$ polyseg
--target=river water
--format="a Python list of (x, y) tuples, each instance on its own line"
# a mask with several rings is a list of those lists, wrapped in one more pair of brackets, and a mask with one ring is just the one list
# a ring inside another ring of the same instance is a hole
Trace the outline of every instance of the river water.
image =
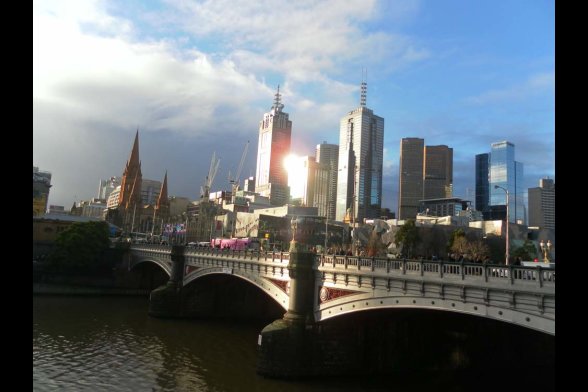
[(257, 355), (256, 348), (258, 332), (269, 322), (248, 323), (240, 321), (172, 320), (157, 319), (148, 316), (148, 299), (136, 297), (89, 297), (33, 296), (33, 391), (65, 390), (70, 391), (285, 391), (424, 391), (435, 390), (467, 391), (473, 385), (457, 375), (446, 373), (424, 376), (402, 374), (395, 377), (327, 378), (308, 381), (286, 381), (267, 379), (255, 373)]

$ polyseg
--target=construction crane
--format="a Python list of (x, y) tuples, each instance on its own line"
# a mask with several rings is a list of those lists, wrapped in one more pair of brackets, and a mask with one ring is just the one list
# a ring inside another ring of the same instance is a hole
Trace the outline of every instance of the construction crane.
[(235, 198), (237, 190), (238, 192), (239, 186), (240, 176), (243, 168), (249, 145), (249, 140), (248, 140), (244, 148), (238, 168), (236, 172), (235, 178), (231, 178), (231, 174), (229, 171), (229, 181), (232, 186), (232, 196), (233, 204), (235, 199)]
[(220, 159), (216, 159), (216, 152), (213, 152), (211, 161), (208, 174), (206, 178), (205, 182), (203, 186), (201, 186), (201, 198), (208, 199), (210, 194), (210, 191), (220, 163)]

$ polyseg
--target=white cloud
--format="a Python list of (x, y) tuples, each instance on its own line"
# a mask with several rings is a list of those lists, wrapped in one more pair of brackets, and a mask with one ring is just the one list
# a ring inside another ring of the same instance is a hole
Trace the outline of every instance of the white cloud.
[[(52, 203), (71, 204), (74, 193), (80, 197), (92, 197), (97, 179), (119, 174), (130, 147), (119, 143), (138, 127), (144, 132), (177, 134), (194, 140), (211, 135), (230, 141), (234, 135), (255, 139), (260, 115), (271, 107), (276, 79), (280, 83), (286, 109), (294, 123), (295, 146), (314, 154), (314, 145), (322, 140), (337, 143), (339, 118), (358, 104), (360, 68), (372, 64), (392, 64), (397, 67), (421, 60), (429, 54), (408, 37), (373, 31), (366, 33), (363, 24), (378, 17), (379, 4), (376, 0), (306, 2), (266, 1), (169, 1), (176, 8), (145, 14), (142, 22), (158, 24), (159, 32), (170, 34), (157, 38), (140, 30), (145, 26), (110, 12), (119, 3), (73, 1), (35, 1), (33, 15), (33, 161), (43, 169), (54, 171), (55, 186), (52, 190)], [(396, 19), (415, 12), (414, 2), (402, 3), (410, 5), (393, 14)], [(336, 79), (351, 72), (359, 76), (351, 84)], [(182, 26), (188, 36), (178, 35), (177, 26)], [(85, 192), (70, 190), (84, 187)]]
[(281, 72), (288, 78), (293, 77), (300, 81), (310, 81), (317, 73), (338, 74), (351, 65), (359, 69), (363, 66), (388, 64), (396, 68), (421, 60), (429, 55), (429, 51), (418, 47), (409, 37), (384, 33), (380, 31), (366, 31), (364, 23), (377, 19), (381, 10), (386, 7), (387, 17), (393, 20), (400, 20), (404, 17), (412, 17), (418, 7), (418, 2), (395, 1), (392, 6), (373, 0), (336, 1), (308, 1), (290, 2), (285, 0), (255, 1), (214, 0), (201, 2), (180, 0), (170, 2), (176, 9), (174, 16), (166, 18), (168, 22), (173, 20), (187, 31), (204, 39), (213, 37), (219, 42), (225, 42), (224, 47), (240, 68), (253, 71), (272, 70)]
[(476, 96), (465, 98), (466, 103), (477, 105), (481, 105), (497, 103), (504, 103), (524, 100), (528, 98), (542, 93), (548, 91), (553, 91), (555, 86), (555, 74), (552, 72), (548, 73), (543, 73), (532, 75), (524, 82), (508, 88), (488, 91)]

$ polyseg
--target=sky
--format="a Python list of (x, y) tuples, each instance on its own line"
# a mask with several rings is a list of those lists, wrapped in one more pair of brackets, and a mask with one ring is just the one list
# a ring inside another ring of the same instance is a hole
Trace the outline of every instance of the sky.
[(236, 173), (246, 142), (251, 141), (240, 180), (255, 174), (259, 122), (270, 109), (278, 86), (292, 125), (292, 153), (314, 156), (316, 145), (324, 142), (339, 144), (339, 120), (359, 105), (362, 68), (367, 70), (367, 107), (385, 119), (384, 145), (383, 206), (397, 212), (400, 138), (423, 137), (426, 145), (447, 145), (454, 150), (454, 196), (474, 200), (476, 154), (490, 152), (491, 143), (506, 140), (515, 144), (515, 159), (524, 164), (524, 188), (538, 186), (540, 177), (555, 178), (555, 20), (554, 1), (372, 0), (325, 1), (247, 0), (211, 0), (43, 1), (33, 1), (33, 165), (53, 174), (49, 203), (70, 208), (73, 202), (97, 197), (99, 180), (122, 175), (138, 128), (143, 178), (162, 181), (167, 169), (169, 194), (198, 200), (214, 151), (221, 162), (212, 190), (230, 189), (228, 175)]

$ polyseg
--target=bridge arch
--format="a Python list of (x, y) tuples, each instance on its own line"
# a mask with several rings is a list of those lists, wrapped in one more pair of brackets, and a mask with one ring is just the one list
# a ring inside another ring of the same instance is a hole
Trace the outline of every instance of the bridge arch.
[(258, 288), (285, 310), (288, 310), (289, 300), (289, 295), (269, 280), (262, 277), (258, 274), (251, 273), (238, 269), (219, 267), (210, 267), (206, 268), (202, 268), (190, 273), (184, 277), (183, 284), (184, 288), (191, 283), (203, 277), (216, 274), (233, 276), (249, 283)]
[(408, 296), (378, 297), (364, 295), (359, 298), (348, 299), (343, 298), (325, 303), (319, 306), (315, 312), (315, 321), (319, 322), (333, 318), (364, 311), (387, 309), (416, 309), (441, 311), (457, 313), (484, 318), (515, 325), (534, 330), (551, 335), (555, 335), (555, 320), (544, 316), (539, 312), (527, 312), (506, 307), (492, 306), (484, 304), (464, 302), (453, 299), (444, 299), (436, 297)]
[(166, 273), (168, 277), (171, 277), (171, 272), (172, 270), (171, 263), (157, 258), (148, 258), (150, 257), (142, 258), (137, 258), (133, 257), (129, 264), (129, 271), (132, 271), (136, 267), (141, 264), (146, 263), (150, 263), (154, 264), (162, 269)]

